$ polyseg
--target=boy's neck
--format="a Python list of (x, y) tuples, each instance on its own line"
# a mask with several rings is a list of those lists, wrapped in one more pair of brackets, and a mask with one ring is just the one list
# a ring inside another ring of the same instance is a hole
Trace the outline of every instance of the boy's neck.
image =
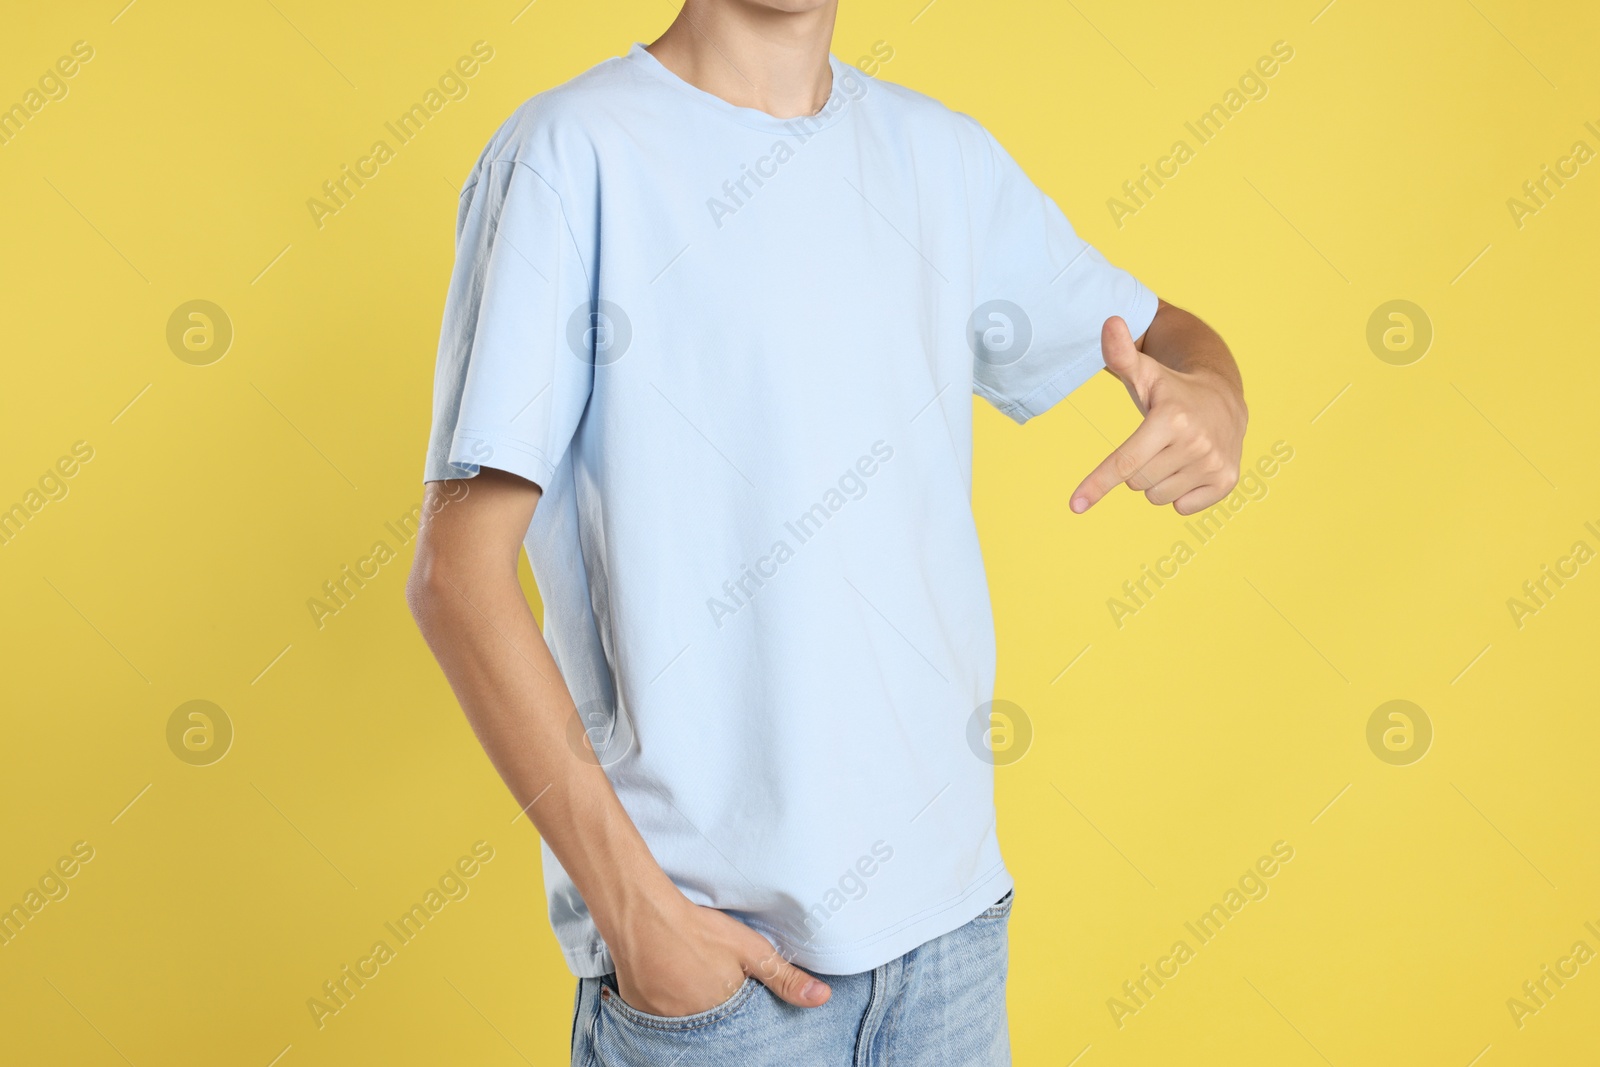
[(692, 85), (737, 106), (757, 109), (781, 119), (815, 115), (829, 99), (832, 77), (828, 59), (838, 0), (807, 4), (804, 10), (780, 10), (752, 0), (687, 0), (675, 21), (647, 50), (672, 73)]

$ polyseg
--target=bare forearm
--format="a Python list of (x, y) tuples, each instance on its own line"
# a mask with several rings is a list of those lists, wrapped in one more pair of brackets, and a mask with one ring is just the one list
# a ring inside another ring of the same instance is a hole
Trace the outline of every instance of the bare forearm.
[(728, 999), (748, 974), (790, 1004), (803, 1007), (821, 1004), (830, 996), (827, 986), (782, 958), (762, 934), (718, 909), (694, 905), (663, 872), (619, 800), (596, 755), (584, 743), (580, 718), (517, 580), (517, 561), (541, 494), (537, 484), (487, 466), (474, 478), (428, 482), (416, 559), (406, 591), (413, 614), (487, 754), (580, 893), (614, 960), (620, 994), (628, 1004), (661, 1015), (691, 1015)]
[(512, 570), (479, 566), (444, 568), (423, 566), (413, 576), (408, 595), (417, 623), (448, 679), (478, 739), (504, 781), (573, 880), (608, 944), (626, 942), (629, 928), (649, 921), (677, 891), (656, 863), (597, 761), (583, 756), (581, 728), (574, 705)]

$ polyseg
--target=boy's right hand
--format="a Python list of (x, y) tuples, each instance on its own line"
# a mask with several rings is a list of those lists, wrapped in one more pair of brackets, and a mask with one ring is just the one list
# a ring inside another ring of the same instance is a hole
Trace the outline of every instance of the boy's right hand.
[(613, 950), (619, 992), (626, 1005), (646, 1013), (669, 1018), (691, 1015), (714, 1008), (730, 999), (749, 976), (763, 983), (782, 1000), (799, 1007), (816, 1007), (826, 1002), (832, 992), (826, 984), (785, 960), (765, 937), (721, 910), (695, 905), (679, 895), (679, 902), (633, 927)]

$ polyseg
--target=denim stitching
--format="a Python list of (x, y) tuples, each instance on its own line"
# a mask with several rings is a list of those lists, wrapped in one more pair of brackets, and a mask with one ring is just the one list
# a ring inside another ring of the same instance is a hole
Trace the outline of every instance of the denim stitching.
[(640, 1026), (667, 1032), (685, 1032), (705, 1027), (724, 1020), (746, 1003), (760, 985), (757, 980), (747, 977), (739, 990), (726, 1002), (705, 1012), (676, 1019), (652, 1016), (628, 1005), (615, 994), (601, 1000), (610, 1005), (613, 1011), (628, 1022)]

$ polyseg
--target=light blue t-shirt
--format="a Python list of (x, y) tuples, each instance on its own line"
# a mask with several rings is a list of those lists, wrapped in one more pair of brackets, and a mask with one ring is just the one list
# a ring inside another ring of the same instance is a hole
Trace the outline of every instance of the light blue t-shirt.
[[(544, 490), (524, 542), (545, 608), (544, 633), (620, 799), (664, 870), (691, 901), (732, 912), (801, 966), (826, 975), (866, 971), (968, 922), (1012, 888), (996, 838), (992, 758), (984, 757), (996, 659), (990, 603), (971, 503), (972, 393), (1020, 422), (1045, 411), (1102, 368), (1100, 327), (1119, 314), (1138, 338), (1155, 316), (1157, 297), (1090, 247), (978, 122), (912, 90), (870, 78), (832, 56), (833, 94), (818, 116), (786, 120), (730, 104), (681, 80), (640, 45), (523, 104), (493, 136), (465, 182), (439, 352), (425, 480), (472, 477), (485, 465), (526, 477)], [(573, 973), (592, 978), (615, 968), (574, 886), (546, 845), (543, 854), (551, 922)]]

